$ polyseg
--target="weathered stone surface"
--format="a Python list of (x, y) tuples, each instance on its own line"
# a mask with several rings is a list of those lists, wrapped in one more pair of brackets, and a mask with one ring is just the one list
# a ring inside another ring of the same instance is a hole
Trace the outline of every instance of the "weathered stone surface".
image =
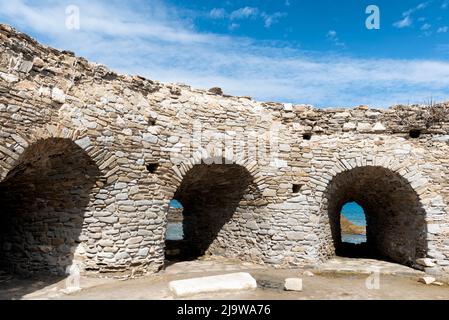
[(436, 266), (434, 262), (431, 259), (427, 258), (421, 258), (416, 260), (417, 264), (418, 264), (424, 267), (434, 267)]
[(186, 297), (197, 294), (232, 291), (249, 290), (258, 288), (256, 281), (249, 273), (234, 273), (230, 274), (214, 276), (173, 281), (169, 283), (169, 287), (176, 297)]

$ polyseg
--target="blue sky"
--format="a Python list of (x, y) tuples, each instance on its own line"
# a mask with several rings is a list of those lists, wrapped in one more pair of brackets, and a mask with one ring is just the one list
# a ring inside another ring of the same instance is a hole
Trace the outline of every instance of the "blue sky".
[(170, 207), (175, 208), (182, 208), (182, 204), (178, 201), (174, 199), (172, 201), (171, 199), (170, 206)]
[(367, 224), (366, 222), (366, 218), (364, 210), (358, 203), (354, 202), (350, 202), (346, 204), (342, 207), (341, 214), (344, 216), (353, 223), (358, 226), (366, 226)]
[[(48, 45), (72, 51), (93, 61), (107, 65), (118, 72), (136, 74), (165, 82), (182, 82), (199, 88), (222, 87), (227, 94), (251, 96), (259, 100), (313, 104), (319, 107), (369, 105), (375, 107), (386, 107), (399, 103), (425, 103), (431, 99), (439, 101), (449, 100), (449, 0), (408, 1), (323, 0), (209, 1), (141, 0), (121, 1), (81, 0), (0, 0), (0, 21), (11, 25)], [(365, 27), (366, 7), (371, 4), (377, 5), (380, 11), (380, 30), (369, 30)], [(65, 13), (68, 5), (75, 5), (79, 9), (80, 29), (68, 29), (65, 22), (72, 12)]]

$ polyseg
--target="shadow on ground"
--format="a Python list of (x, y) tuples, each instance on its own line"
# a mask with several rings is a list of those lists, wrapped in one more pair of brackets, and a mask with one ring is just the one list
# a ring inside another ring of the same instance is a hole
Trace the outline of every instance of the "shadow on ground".
[(375, 259), (382, 260), (390, 262), (394, 262), (387, 257), (383, 255), (377, 250), (371, 246), (370, 247), (367, 243), (355, 244), (343, 242), (336, 248), (336, 255), (341, 257), (358, 259), (356, 258), (369, 259)]
[(21, 299), (28, 294), (41, 290), (49, 286), (55, 285), (57, 283), (64, 280), (66, 278), (63, 276), (34, 276), (26, 277), (10, 274), (0, 270), (0, 300), (17, 300)]

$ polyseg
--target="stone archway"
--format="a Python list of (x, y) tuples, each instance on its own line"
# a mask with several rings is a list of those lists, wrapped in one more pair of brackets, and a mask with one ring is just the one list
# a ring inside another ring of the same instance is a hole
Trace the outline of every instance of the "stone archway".
[[(246, 207), (251, 205), (251, 201), (260, 197), (261, 195), (253, 176), (245, 167), (237, 164), (226, 164), (223, 160), (222, 164), (196, 164), (186, 173), (173, 197), (183, 205), (183, 220), (184, 238), (181, 250), (181, 258), (195, 258), (207, 254), (227, 255), (231, 251), (240, 252), (241, 246), (238, 242), (245, 241), (241, 233), (244, 233), (246, 228), (240, 225), (240, 216), (246, 212)], [(174, 244), (167, 243), (170, 250)]]
[(365, 210), (367, 225), (367, 244), (369, 251), (388, 260), (415, 267), (416, 259), (426, 257), (427, 248), (425, 212), (423, 208), (418, 195), (407, 180), (398, 173), (380, 166), (362, 166), (336, 174), (329, 184), (326, 191), (327, 199), (327, 210), (329, 219), (331, 235), (334, 249), (338, 252), (342, 245), (340, 227), (340, 212), (343, 205), (349, 201), (354, 201), (360, 204)]
[(37, 141), (24, 150), (14, 167), (0, 184), (0, 204), (1, 208), (0, 223), (0, 262), (1, 266), (11, 272), (26, 274), (38, 273), (57, 274), (65, 274), (67, 266), (71, 266), (75, 249), (79, 242), (79, 238), (82, 228), (84, 217), (95, 183), (100, 175), (100, 171), (94, 162), (84, 150), (70, 139), (58, 138), (50, 138)]

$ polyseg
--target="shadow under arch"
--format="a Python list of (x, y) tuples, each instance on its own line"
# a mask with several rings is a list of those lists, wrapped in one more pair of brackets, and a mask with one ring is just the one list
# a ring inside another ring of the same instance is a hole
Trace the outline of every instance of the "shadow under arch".
[(28, 147), (22, 154), (14, 167), (0, 184), (0, 267), (8, 272), (27, 276), (36, 275), (65, 275), (67, 267), (73, 263), (74, 251), (79, 242), (85, 212), (88, 206), (93, 189), (101, 171), (87, 153), (70, 139), (58, 138), (41, 139)]
[(239, 209), (251, 204), (251, 202), (261, 196), (252, 174), (243, 166), (236, 164), (225, 164), (225, 161), (208, 164), (203, 163), (194, 165), (185, 175), (173, 197), (183, 205), (183, 224), (184, 238), (180, 241), (166, 241), (166, 252), (174, 250), (176, 245), (181, 252), (176, 259), (186, 260), (193, 259), (208, 254), (223, 255), (228, 248), (229, 241), (233, 242), (232, 233), (236, 230), (222, 229), (228, 223)]
[[(346, 255), (352, 257), (372, 257), (384, 259), (417, 268), (416, 259), (425, 257), (427, 252), (427, 230), (424, 210), (418, 195), (407, 180), (397, 173), (380, 166), (366, 166), (357, 168), (337, 174), (331, 181), (326, 189), (328, 214), (334, 249), (337, 255)], [(356, 202), (364, 208), (366, 219), (367, 242), (365, 247), (359, 248), (343, 245), (341, 238), (340, 213), (343, 205), (349, 202)]]

